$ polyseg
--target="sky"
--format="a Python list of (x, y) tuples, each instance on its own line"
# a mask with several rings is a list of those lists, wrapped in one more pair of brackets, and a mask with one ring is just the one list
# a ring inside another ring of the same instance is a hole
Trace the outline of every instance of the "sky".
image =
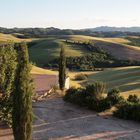
[(15, 27), (23, 27), (21, 28), (30, 27), (55, 27), (63, 29), (70, 28), (68, 29), (72, 29), (93, 28), (99, 26), (112, 26), (121, 27), (140, 26), (140, 0), (0, 0), (0, 27), (6, 27), (10, 28)]

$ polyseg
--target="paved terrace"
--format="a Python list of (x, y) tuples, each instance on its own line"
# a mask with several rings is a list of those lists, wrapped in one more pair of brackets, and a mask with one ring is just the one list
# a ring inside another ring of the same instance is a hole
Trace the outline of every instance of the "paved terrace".
[[(33, 134), (34, 140), (140, 140), (140, 123), (135, 122), (131, 121), (121, 120), (110, 116), (104, 115), (99, 115), (92, 111), (72, 105), (72, 104), (64, 102), (61, 97), (55, 97), (51, 98), (51, 97), (41, 102), (39, 102), (33, 103), (33, 108), (35, 116), (35, 118), (33, 124)], [(9, 129), (2, 129), (1, 127), (0, 132), (0, 140), (13, 140), (12, 133), (13, 132)]]

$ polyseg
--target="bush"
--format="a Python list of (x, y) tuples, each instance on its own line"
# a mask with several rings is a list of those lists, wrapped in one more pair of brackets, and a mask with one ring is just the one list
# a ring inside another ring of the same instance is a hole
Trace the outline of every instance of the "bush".
[(76, 104), (81, 106), (85, 105), (86, 101), (86, 99), (85, 101), (86, 97), (85, 90), (81, 88), (77, 88), (77, 89), (73, 87), (69, 89), (66, 91), (66, 94), (63, 99), (66, 101)]
[(78, 105), (88, 107), (88, 108), (96, 111), (99, 112), (103, 111), (112, 107), (112, 103), (111, 99), (113, 98), (105, 98), (102, 96), (105, 90), (106, 90), (105, 88), (105, 84), (101, 82), (95, 82), (94, 84), (88, 85), (87, 85), (85, 89), (81, 88), (70, 88), (70, 89), (66, 91), (66, 95), (64, 96), (64, 100)]
[(63, 99), (66, 101), (70, 101), (71, 103), (72, 96), (78, 92), (78, 89), (74, 88), (76, 87), (71, 87), (71, 88), (67, 90), (65, 95)]
[(86, 80), (87, 79), (87, 75), (80, 73), (82, 74), (78, 74), (75, 76), (75, 80), (80, 80), (78, 81), (82, 80)]
[(88, 108), (93, 110), (99, 112), (105, 111), (106, 109), (110, 109), (111, 107), (120, 103), (124, 101), (124, 100), (119, 94), (119, 90), (115, 88), (111, 90), (108, 94), (106, 98), (104, 97), (103, 96), (104, 91), (106, 90), (105, 85), (104, 83), (100, 82), (95, 82), (94, 84), (88, 85), (87, 85), (85, 89), (83, 88), (70, 88), (70, 89), (66, 91), (66, 95), (64, 96), (64, 100), (78, 105), (88, 107)]
[(97, 99), (98, 99), (102, 98), (103, 94), (104, 92), (105, 94), (106, 87), (105, 83), (101, 82), (95, 82), (94, 84), (88, 85), (86, 87), (86, 94)]
[(129, 96), (127, 100), (128, 102), (135, 103), (139, 103), (140, 101), (140, 100), (137, 95), (129, 95)]
[(131, 120), (140, 121), (140, 103), (132, 103), (127, 101), (123, 103), (122, 103), (114, 113), (114, 117), (115, 116), (119, 118)]
[(96, 99), (92, 97), (87, 97), (87, 101), (86, 99), (87, 103), (87, 105), (89, 109), (99, 112), (105, 111), (106, 109), (110, 109), (111, 107), (111, 102), (107, 101), (106, 98), (98, 99)]
[(110, 92), (109, 90), (106, 100), (111, 103), (111, 106), (113, 106), (120, 103), (124, 101), (123, 97), (120, 96), (120, 92), (118, 88), (113, 88)]

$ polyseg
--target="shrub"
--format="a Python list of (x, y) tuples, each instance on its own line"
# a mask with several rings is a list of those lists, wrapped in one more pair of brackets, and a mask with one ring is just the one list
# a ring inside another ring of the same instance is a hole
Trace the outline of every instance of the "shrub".
[(127, 102), (123, 102), (114, 113), (114, 117), (115, 116), (119, 118), (131, 120), (140, 121), (140, 103), (133, 103), (126, 101)]
[(120, 96), (120, 92), (118, 88), (113, 88), (112, 90), (108, 92), (106, 100), (111, 103), (111, 106), (115, 105), (119, 103), (123, 102), (124, 98), (123, 100), (123, 97)]
[(111, 102), (109, 102), (105, 99), (107, 98), (97, 99), (96, 99), (92, 97), (87, 97), (87, 100), (86, 100), (88, 108), (92, 110), (94, 110), (98, 112), (101, 112), (107, 110), (105, 109), (110, 109), (111, 107)]
[(88, 107), (90, 109), (94, 110), (98, 112), (105, 111), (106, 109), (110, 109), (113, 106), (123, 102), (124, 100), (119, 94), (119, 90), (115, 88), (111, 90), (108, 94), (106, 98), (102, 96), (106, 89), (105, 86), (106, 85), (102, 82), (95, 82), (94, 84), (88, 85), (87, 85), (85, 89), (83, 88), (70, 88), (70, 89), (66, 91), (66, 95), (64, 96), (64, 100), (78, 105)]
[(88, 85), (86, 87), (86, 93), (90, 96), (94, 97), (94, 98), (98, 99), (102, 98), (103, 93), (105, 93), (106, 88), (105, 83), (101, 82), (95, 82), (94, 84)]
[(66, 101), (71, 101), (71, 99), (74, 93), (75, 95), (78, 91), (79, 90), (74, 87), (71, 87), (71, 88), (67, 90), (65, 95), (63, 99)]
[(127, 100), (128, 102), (135, 103), (139, 103), (140, 101), (140, 100), (137, 95), (129, 95), (129, 96)]
[(87, 79), (87, 75), (80, 73), (82, 74), (78, 74), (75, 76), (75, 80), (80, 80), (78, 81), (82, 80), (86, 80)]
[(85, 90), (81, 88), (77, 88), (77, 89), (73, 87), (67, 90), (65, 95), (63, 99), (66, 101), (76, 104), (81, 106), (85, 105), (86, 99), (85, 101), (86, 97)]

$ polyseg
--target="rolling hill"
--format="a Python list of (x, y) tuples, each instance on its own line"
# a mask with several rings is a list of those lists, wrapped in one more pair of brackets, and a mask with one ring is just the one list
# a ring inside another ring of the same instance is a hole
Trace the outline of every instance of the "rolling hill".
[[(84, 86), (89, 83), (91, 84), (92, 83), (95, 81), (102, 81), (106, 83), (107, 87), (109, 90), (115, 87), (117, 87), (120, 89), (121, 93), (122, 96), (127, 97), (131, 94), (135, 94), (139, 96), (140, 98), (140, 66), (135, 66), (131, 67), (125, 67), (115, 68), (105, 69), (104, 71), (98, 72), (94, 71), (96, 72), (89, 71), (91, 72), (69, 72), (70, 80), (70, 86), (79, 87)], [(50, 70), (44, 69), (34, 66), (33, 65), (31, 73), (33, 74), (50, 75), (58, 75), (58, 72)], [(85, 74), (89, 77), (88, 78), (87, 80), (81, 81), (75, 80), (75, 76), (78, 74), (82, 74), (80, 73)]]
[(37, 64), (38, 64), (41, 66), (58, 57), (59, 55), (59, 45), (63, 43), (66, 47), (66, 55), (74, 57), (75, 56), (82, 56), (91, 53), (90, 51), (89, 51), (85, 48), (78, 45), (68, 44), (65, 42), (63, 41), (65, 40), (78, 41), (83, 42), (87, 42), (89, 41), (94, 43), (97, 47), (101, 48), (109, 53), (114, 57), (117, 59), (122, 59), (127, 60), (127, 59), (140, 61), (140, 47), (136, 46), (129, 45), (130, 41), (128, 39), (122, 38), (105, 38), (79, 35), (64, 35), (62, 36), (56, 36), (45, 38), (35, 42), (29, 49), (30, 59)]
[(59, 57), (60, 46), (61, 44), (65, 44), (66, 50), (66, 56), (74, 56), (72, 57), (78, 56), (82, 56), (88, 53), (91, 53), (85, 48), (80, 47), (82, 46), (77, 45), (73, 45), (67, 44), (68, 43), (64, 42), (64, 39), (60, 39), (56, 37), (49, 37), (49, 38), (38, 40), (40, 41), (35, 41), (35, 45), (31, 45), (31, 47), (29, 47), (29, 50), (30, 60), (41, 66), (45, 64), (54, 59)]
[(52, 75), (57, 75), (59, 73), (55, 71), (54, 71), (41, 68), (33, 65), (32, 67), (31, 74), (38, 74), (45, 75), (43, 74)]
[(106, 83), (108, 88), (110, 89), (114, 87), (118, 87), (121, 91), (123, 95), (128, 96), (130, 94), (138, 94), (136, 95), (140, 96), (140, 68), (139, 66), (137, 67), (125, 67), (109, 69), (105, 70), (105, 71), (94, 74), (92, 74), (87, 77), (89, 77), (88, 79), (88, 83), (90, 83), (94, 81), (102, 81)]
[(121, 32), (119, 31), (124, 32), (140, 32), (140, 27), (114, 27), (104, 26), (100, 26), (102, 27), (98, 27), (90, 29), (91, 31), (98, 32)]
[[(127, 97), (131, 94), (135, 94), (139, 96), (140, 98), (140, 66), (134, 66), (132, 67), (125, 67), (115, 68), (105, 69), (104, 71), (100, 72), (70, 72), (69, 75), (71, 79), (71, 86), (78, 87), (85, 86), (86, 84), (90, 84), (96, 81), (102, 81), (106, 83), (107, 87), (109, 90), (116, 87), (120, 89), (121, 93), (122, 96)], [(80, 73), (85, 74), (89, 77), (88, 78), (87, 80), (79, 81), (74, 79), (74, 77), (78, 74), (82, 74)]]
[(16, 43), (23, 42), (23, 41), (28, 42), (32, 41), (34, 39), (29, 38), (31, 39), (22, 39), (18, 38), (11, 34), (6, 34), (0, 33), (0, 43), (4, 43), (8, 41), (12, 41)]
[[(10, 34), (0, 34), (0, 42), (6, 42), (7, 40), (11, 40), (15, 42), (20, 42), (24, 40), (24, 41), (31, 42), (29, 46), (29, 52), (31, 61), (32, 61), (40, 65), (42, 65), (59, 56), (60, 43), (61, 44), (65, 44), (66, 48), (66, 55), (69, 56), (83, 56), (90, 53), (92, 53), (83, 46), (81, 46), (77, 44), (69, 44), (63, 40), (69, 40), (74, 41), (85, 42), (92, 41), (93, 43), (109, 52), (115, 57), (119, 59), (120, 58), (136, 60), (140, 60), (140, 47), (131, 45), (131, 41), (130, 38), (118, 38), (120, 37), (114, 38), (94, 37), (90, 36), (76, 35), (68, 35), (56, 36), (52, 36), (45, 38), (33, 40), (32, 38), (30, 39), (21, 39), (14, 36)], [(136, 94), (140, 95), (140, 67), (127, 67), (123, 68), (118, 68), (108, 69), (102, 72), (88, 72), (88, 81), (86, 82), (92, 82), (96, 80), (100, 80), (106, 82), (109, 89), (110, 88), (118, 86), (122, 92), (122, 94), (127, 95), (132, 93), (132, 94), (136, 93)], [(33, 66), (32, 71), (33, 74), (43, 74), (56, 75), (57, 73), (53, 71), (47, 70)], [(72, 80), (73, 85), (80, 85), (84, 84), (82, 82), (74, 81)], [(70, 77), (74, 78), (74, 76), (77, 72), (75, 74), (70, 72)], [(132, 38), (136, 38), (137, 40), (137, 37), (130, 37)]]

